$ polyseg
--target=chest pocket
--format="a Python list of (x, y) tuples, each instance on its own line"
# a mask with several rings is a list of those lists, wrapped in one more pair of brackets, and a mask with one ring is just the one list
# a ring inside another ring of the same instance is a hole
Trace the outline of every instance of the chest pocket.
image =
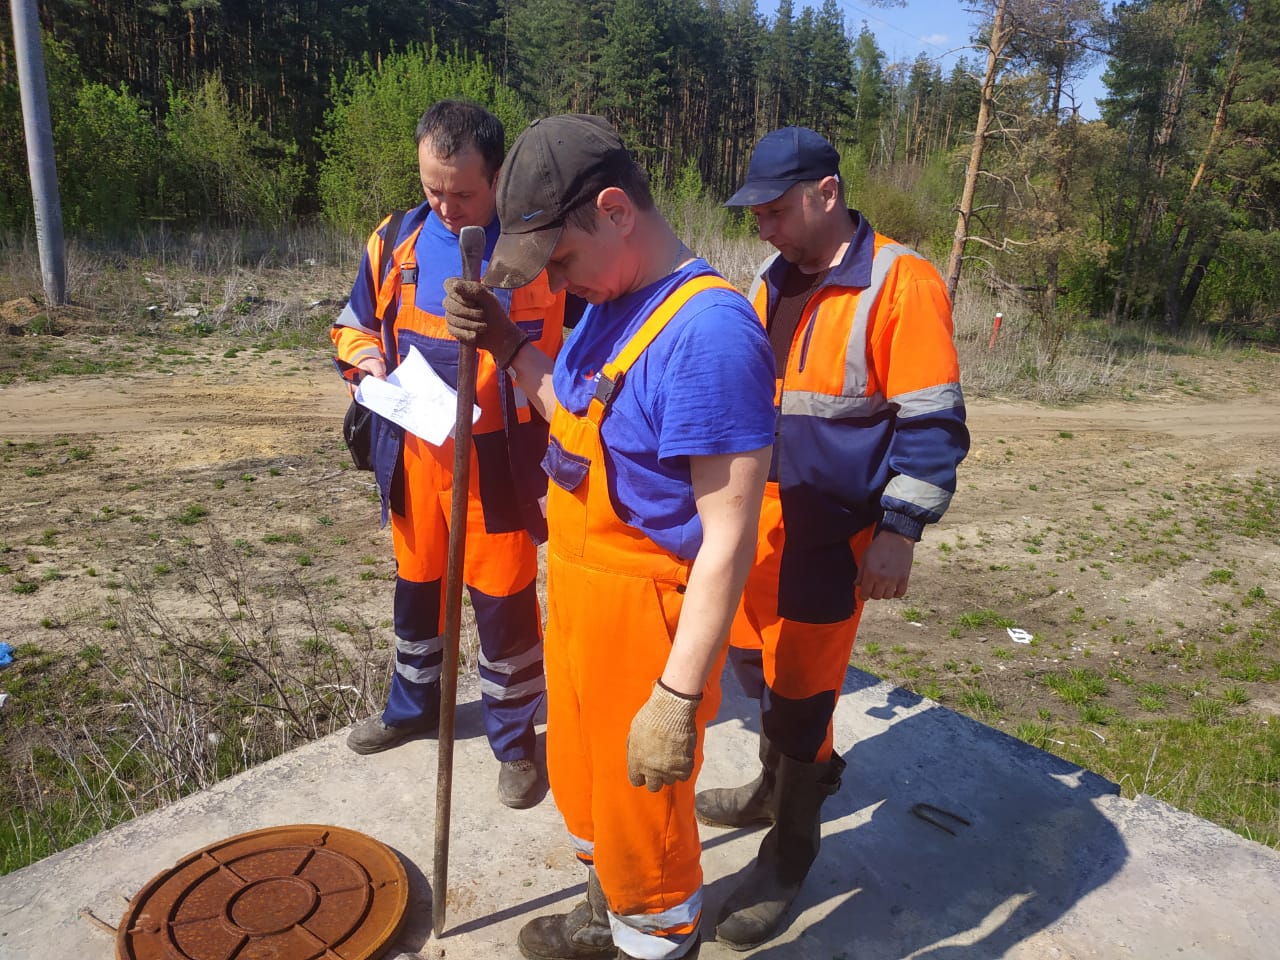
[(590, 459), (585, 456), (571, 453), (565, 449), (557, 437), (553, 436), (549, 440), (546, 453), (542, 461), (542, 467), (552, 482), (567, 492), (574, 492), (586, 477), (590, 468)]

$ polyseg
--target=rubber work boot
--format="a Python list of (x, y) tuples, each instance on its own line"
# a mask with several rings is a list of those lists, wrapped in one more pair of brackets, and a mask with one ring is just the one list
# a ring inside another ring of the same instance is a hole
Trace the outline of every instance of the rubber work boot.
[(762, 732), (760, 736), (759, 754), (762, 766), (761, 771), (753, 781), (736, 788), (715, 788), (697, 792), (695, 799), (695, 817), (700, 822), (709, 826), (740, 827), (758, 823), (773, 822), (776, 816), (774, 790), (779, 759), (782, 755)]
[(380, 752), (395, 746), (415, 736), (435, 730), (438, 726), (438, 716), (431, 715), (413, 723), (393, 726), (385, 723), (380, 714), (362, 721), (354, 726), (347, 739), (347, 746), (358, 754), (365, 755)]
[(588, 867), (587, 898), (576, 905), (569, 913), (536, 918), (521, 928), (518, 937), (518, 945), (523, 956), (532, 960), (586, 960), (590, 958), (614, 958), (618, 956), (612, 937), (606, 899), (595, 870)]
[(818, 853), (820, 842), (821, 808), (825, 799), (839, 789), (845, 761), (836, 755), (824, 763), (802, 763), (784, 755), (779, 762), (776, 786), (776, 821), (762, 842), (757, 858), (744, 880), (729, 897), (721, 911), (716, 931), (717, 939), (736, 951), (748, 950), (770, 939), (778, 930)]
[(498, 793), (500, 801), (506, 806), (516, 809), (524, 809), (535, 805), (539, 798), (537, 791), (539, 780), (539, 770), (529, 758), (500, 762), (498, 782)]

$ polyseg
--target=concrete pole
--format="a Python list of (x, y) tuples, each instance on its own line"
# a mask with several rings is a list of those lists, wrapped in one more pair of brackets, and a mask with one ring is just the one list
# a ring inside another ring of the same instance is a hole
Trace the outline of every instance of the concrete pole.
[(42, 50), (37, 0), (10, 0), (15, 42), (15, 50), (34, 209), (37, 240), (44, 289), (48, 306), (67, 304), (66, 290), (64, 238), (53, 144), (45, 68)]

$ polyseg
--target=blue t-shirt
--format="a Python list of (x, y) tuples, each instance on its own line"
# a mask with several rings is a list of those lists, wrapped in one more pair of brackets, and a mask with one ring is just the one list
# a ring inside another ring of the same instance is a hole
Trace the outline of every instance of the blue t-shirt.
[[(763, 326), (748, 301), (736, 291), (719, 289), (701, 292), (680, 309), (627, 374), (601, 427), (613, 505), (620, 519), (681, 558), (694, 558), (702, 542), (702, 533), (691, 486), (688, 457), (748, 452), (773, 443), (775, 371), (773, 352)], [(553, 382), (557, 401), (574, 415), (583, 415), (595, 391), (599, 370), (617, 354), (674, 288), (692, 277), (715, 273), (705, 261), (698, 259), (658, 282), (608, 303), (589, 306), (556, 361)]]
[[(442, 304), (444, 294), (443, 283), (448, 278), (461, 276), (461, 256), (458, 236), (449, 231), (424, 202), (406, 214), (400, 228), (400, 238), (406, 237), (421, 223), (422, 229), (414, 248), (418, 269), (415, 303), (420, 310), (435, 316), (445, 316)], [(363, 326), (376, 330), (375, 265), (371, 263), (366, 251), (344, 315), (348, 312)], [(481, 273), (487, 265), (500, 233), (499, 221), (496, 216), (485, 229), (486, 241)], [(494, 292), (509, 308), (511, 291), (499, 290)], [(399, 238), (388, 238), (387, 242), (395, 244)]]

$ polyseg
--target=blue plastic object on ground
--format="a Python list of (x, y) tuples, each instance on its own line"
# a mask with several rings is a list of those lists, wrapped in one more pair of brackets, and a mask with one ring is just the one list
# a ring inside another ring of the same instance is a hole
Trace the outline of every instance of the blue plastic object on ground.
[(8, 643), (0, 643), (0, 669), (9, 666), (13, 661), (13, 649)]

